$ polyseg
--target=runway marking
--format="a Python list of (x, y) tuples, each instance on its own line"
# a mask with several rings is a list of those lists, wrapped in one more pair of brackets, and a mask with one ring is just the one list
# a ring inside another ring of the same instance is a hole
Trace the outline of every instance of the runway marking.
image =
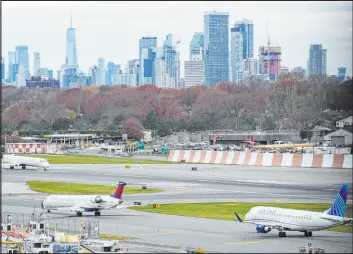
[(177, 232), (156, 232), (156, 233), (142, 234), (140, 234), (140, 236), (144, 236), (155, 235), (161, 235), (170, 234), (174, 234)]
[(265, 242), (262, 240), (259, 241), (253, 241), (239, 242), (233, 242), (223, 243), (226, 244), (232, 244), (230, 245), (237, 244), (253, 244)]
[(2, 189), (3, 189), (8, 185), (12, 183), (12, 181), (10, 181), (10, 182), (6, 184), (3, 186), (2, 185)]

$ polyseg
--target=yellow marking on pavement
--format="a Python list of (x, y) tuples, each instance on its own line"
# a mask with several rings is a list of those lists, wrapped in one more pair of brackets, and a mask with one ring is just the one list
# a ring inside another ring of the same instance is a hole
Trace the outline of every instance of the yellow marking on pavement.
[(155, 235), (162, 235), (171, 234), (175, 234), (175, 232), (156, 232), (156, 233), (142, 234), (140, 234), (140, 236), (144, 236)]
[(226, 244), (253, 244), (260, 243), (264, 242), (261, 240), (259, 241), (253, 241), (239, 242), (233, 242), (223, 243)]

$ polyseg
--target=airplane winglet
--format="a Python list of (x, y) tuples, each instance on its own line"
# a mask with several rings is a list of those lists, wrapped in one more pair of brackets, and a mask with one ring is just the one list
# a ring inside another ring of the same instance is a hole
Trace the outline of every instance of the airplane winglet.
[(239, 222), (243, 222), (240, 217), (235, 211), (234, 213), (236, 217)]

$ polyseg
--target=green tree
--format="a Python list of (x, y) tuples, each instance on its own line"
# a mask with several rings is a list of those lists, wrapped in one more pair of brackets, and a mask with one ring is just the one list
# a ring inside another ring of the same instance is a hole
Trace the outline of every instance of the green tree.
[(146, 129), (153, 130), (158, 130), (159, 120), (157, 116), (153, 110), (152, 110), (144, 117), (143, 121), (143, 125)]

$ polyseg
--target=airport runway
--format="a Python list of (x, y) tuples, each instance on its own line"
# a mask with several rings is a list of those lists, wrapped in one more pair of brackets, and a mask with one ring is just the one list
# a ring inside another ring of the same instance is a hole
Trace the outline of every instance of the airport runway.
[[(45, 172), (39, 169), (17, 170), (2, 170), (2, 209), (7, 212), (22, 211), (33, 212), (33, 205), (39, 208), (41, 202), (46, 196), (42, 194), (28, 193), (22, 186), (24, 190), (10, 196), (6, 195), (28, 180), (63, 181), (102, 184), (115, 184), (119, 181), (125, 181), (131, 185), (147, 184), (147, 186), (165, 189), (163, 193), (134, 195), (123, 195), (124, 205), (128, 205), (141, 200), (143, 204), (150, 203), (197, 202), (250, 201), (283, 202), (317, 202), (332, 203), (342, 183), (350, 183), (348, 199), (352, 200), (352, 170), (346, 169), (318, 169), (258, 167), (247, 167), (216, 165), (196, 165), (200, 171), (191, 171), (192, 165), (171, 164), (173, 165), (131, 165), (131, 169), (125, 169), (123, 165), (53, 165), (49, 172)], [(326, 231), (315, 232), (313, 238), (306, 238), (301, 233), (289, 232), (287, 238), (278, 238), (277, 231), (266, 234), (257, 234), (254, 226), (244, 225), (235, 222), (146, 213), (125, 209), (120, 209), (116, 211), (102, 212), (103, 216), (100, 217), (101, 233), (126, 235), (138, 237), (142, 241), (158, 244), (166, 244), (182, 247), (203, 247), (206, 251), (225, 252), (298, 252), (298, 245), (306, 245), (310, 241), (315, 247), (324, 248), (326, 252), (352, 252), (351, 234), (338, 233)], [(55, 217), (70, 216), (70, 214), (50, 213)]]
[[(255, 252), (268, 253), (291, 253), (298, 252), (299, 246), (307, 246), (309, 242), (316, 248), (322, 248), (328, 253), (352, 253), (352, 234), (332, 232), (328, 231), (313, 232), (313, 237), (304, 237), (303, 233), (297, 232), (287, 232), (287, 238), (279, 238), (276, 229), (272, 232), (265, 234), (256, 233), (254, 225), (241, 224), (235, 221), (227, 221), (158, 214), (140, 212), (126, 209), (119, 209), (118, 211), (108, 212), (102, 212), (102, 216), (99, 217), (100, 233), (115, 234), (136, 237), (135, 241), (144, 242), (147, 247), (153, 244), (175, 246), (175, 248), (185, 249), (186, 247), (199, 248), (204, 248), (206, 252), (257, 253)], [(46, 216), (50, 216), (50, 221), (71, 218), (70, 222), (71, 228), (74, 217), (77, 224), (77, 229), (79, 223), (84, 220), (97, 219), (97, 217), (90, 215), (76, 218), (70, 213), (52, 212)], [(23, 212), (32, 213), (33, 209), (26, 207), (5, 206), (2, 208), (9, 212)], [(150, 247), (152, 252), (158, 249)], [(171, 248), (166, 247), (165, 251)]]

